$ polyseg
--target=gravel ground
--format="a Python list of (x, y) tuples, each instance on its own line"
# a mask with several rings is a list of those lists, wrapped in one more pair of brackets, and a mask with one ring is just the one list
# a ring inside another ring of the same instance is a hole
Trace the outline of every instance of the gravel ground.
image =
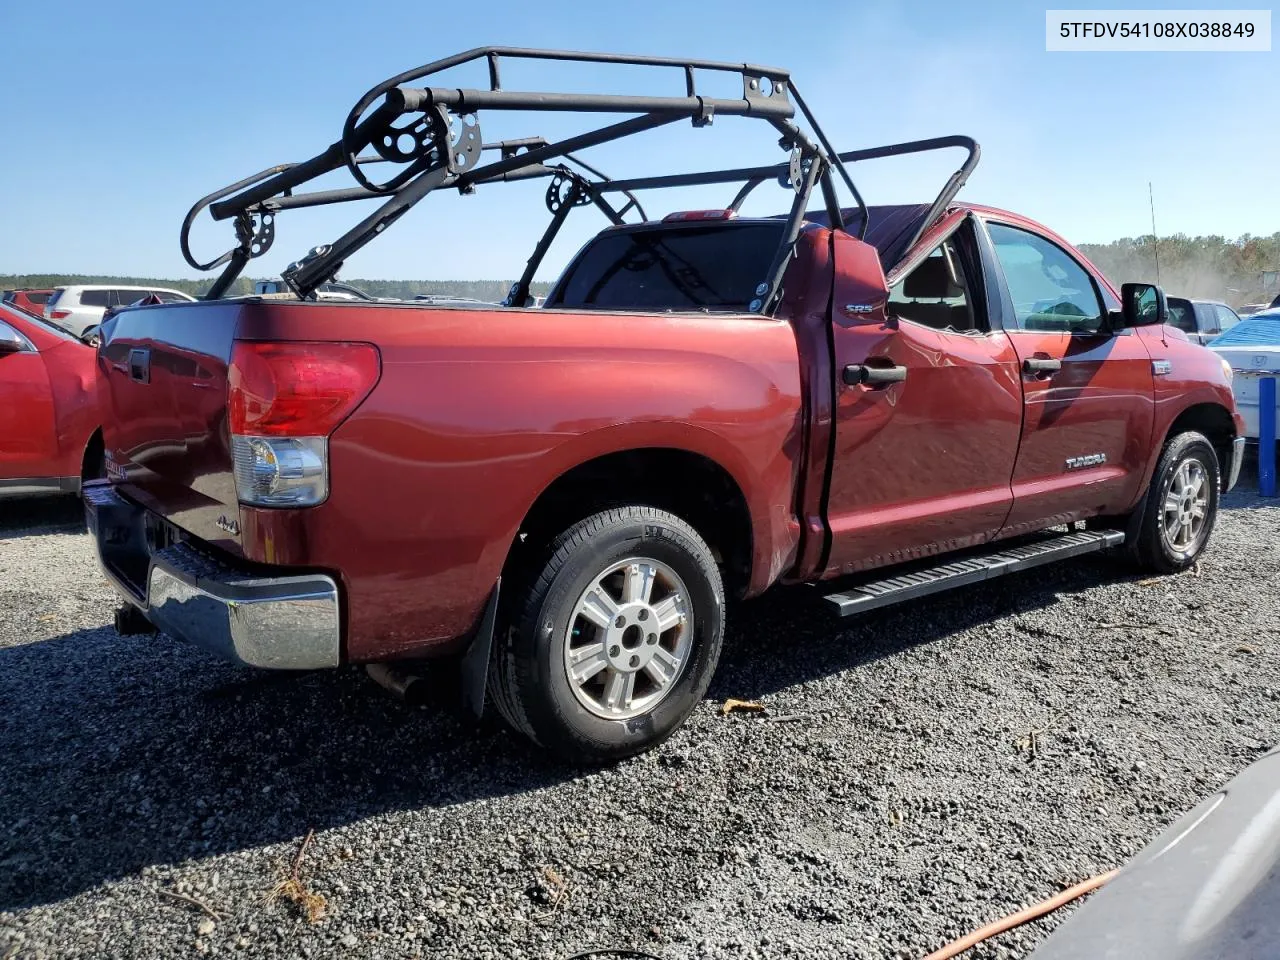
[[(918, 957), (959, 934), (1126, 860), (1175, 818), (1270, 747), (1280, 716), (1280, 642), (1274, 597), (1280, 594), (1280, 506), (1254, 498), (1247, 481), (1227, 499), (1214, 541), (1197, 574), (1143, 581), (1104, 557), (1039, 571), (837, 624), (805, 590), (783, 592), (737, 610), (712, 696), (662, 749), (611, 769), (587, 773), (558, 766), (491, 723), (477, 730), (445, 706), (410, 711), (354, 670), (288, 677), (240, 670), (163, 639), (118, 637), (107, 624), (114, 604), (71, 503), (0, 504), (0, 957), (286, 956), (559, 958), (594, 946), (630, 944), (667, 958), (815, 956)], [(271, 896), (312, 829), (298, 876), (325, 916), (309, 923), (303, 904)], [(974, 956), (1025, 956), (1063, 916), (1003, 936)], [(762, 699), (777, 718), (717, 714), (724, 697)]]

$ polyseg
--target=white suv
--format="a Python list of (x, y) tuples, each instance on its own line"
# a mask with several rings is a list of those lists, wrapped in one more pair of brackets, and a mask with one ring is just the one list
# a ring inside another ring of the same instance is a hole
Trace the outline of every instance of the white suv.
[(87, 328), (100, 324), (108, 307), (129, 305), (153, 294), (165, 302), (183, 302), (194, 301), (194, 297), (178, 291), (163, 288), (117, 285), (75, 285), (56, 287), (44, 307), (44, 318), (61, 326), (77, 336), (82, 336)]

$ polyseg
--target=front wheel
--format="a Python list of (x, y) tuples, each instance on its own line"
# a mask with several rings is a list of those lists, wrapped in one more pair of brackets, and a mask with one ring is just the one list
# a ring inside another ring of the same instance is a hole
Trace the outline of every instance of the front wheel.
[(656, 746), (682, 724), (705, 693), (718, 660), (724, 630), (724, 595), (720, 574), (708, 546), (691, 526), (672, 514), (651, 507), (631, 506), (603, 511), (572, 526), (553, 541), (545, 566), (527, 587), (495, 649), (490, 671), (490, 690), (499, 711), (511, 726), (570, 761), (597, 763), (621, 759)]
[(1166, 445), (1151, 482), (1133, 550), (1139, 562), (1146, 568), (1165, 574), (1187, 569), (1196, 561), (1206, 546), (1216, 520), (1220, 495), (1220, 468), (1215, 448), (1205, 436), (1197, 432), (1185, 432), (1171, 438)]

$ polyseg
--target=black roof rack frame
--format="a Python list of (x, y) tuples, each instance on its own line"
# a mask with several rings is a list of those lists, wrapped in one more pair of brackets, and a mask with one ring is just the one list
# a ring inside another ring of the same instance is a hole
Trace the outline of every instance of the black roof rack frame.
[[(859, 208), (859, 237), (866, 236), (868, 209), (845, 167), (846, 162), (946, 146), (969, 146), (969, 160), (948, 182), (930, 214), (941, 212), (977, 162), (977, 145), (967, 138), (945, 138), (838, 155), (785, 70), (746, 63), (484, 46), (391, 77), (365, 93), (347, 115), (341, 138), (307, 161), (270, 167), (201, 198), (185, 216), (179, 240), (184, 258), (193, 268), (205, 271), (223, 268), (205, 299), (222, 298), (250, 261), (268, 252), (274, 240), (276, 215), (283, 210), (382, 198), (380, 206), (333, 242), (319, 246), (281, 272), (282, 278), (299, 297), (308, 298), (339, 271), (344, 262), (434, 190), (453, 187), (466, 194), (483, 184), (550, 177), (545, 201), (552, 218), (506, 303), (525, 306), (533, 275), (572, 207), (593, 204), (616, 225), (631, 211), (648, 220), (637, 194), (645, 190), (719, 183), (742, 183), (731, 207), (735, 211), (754, 187), (772, 178), (796, 191), (781, 246), (746, 309), (763, 314), (772, 310), (813, 189), (820, 186), (831, 225), (844, 227), (833, 175), (837, 172)], [(709, 126), (717, 114), (763, 120), (775, 129), (790, 160), (779, 165), (615, 180), (580, 159), (577, 152), (685, 119), (697, 127)], [(500, 72), (503, 59), (619, 64), (681, 71), (685, 95), (659, 96), (516, 91), (502, 88)], [(487, 143), (481, 139), (480, 111), (507, 111), (633, 114), (630, 118), (555, 142), (537, 136)], [(211, 261), (199, 262), (190, 250), (190, 231), (197, 217), (207, 209), (214, 220), (234, 220), (236, 245)], [(488, 64), (489, 89), (468, 89), (412, 85), (439, 72), (477, 60)], [(742, 98), (716, 98), (699, 95), (696, 85), (699, 70), (740, 75)], [(297, 187), (345, 167), (358, 185), (343, 189), (295, 193)], [(378, 182), (365, 172), (377, 164), (392, 164), (395, 172)], [(794, 123), (797, 106), (815, 140)], [(608, 197), (620, 194), (626, 202), (617, 208)]]

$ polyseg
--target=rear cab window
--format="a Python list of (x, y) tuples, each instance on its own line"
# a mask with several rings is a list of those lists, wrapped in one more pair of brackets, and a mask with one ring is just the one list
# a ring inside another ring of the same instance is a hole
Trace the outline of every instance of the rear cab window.
[(755, 287), (765, 279), (783, 237), (786, 224), (782, 220), (692, 226), (665, 224), (655, 227), (605, 231), (589, 243), (572, 262), (545, 304), (549, 307), (652, 312), (683, 311), (746, 312), (755, 296)]

